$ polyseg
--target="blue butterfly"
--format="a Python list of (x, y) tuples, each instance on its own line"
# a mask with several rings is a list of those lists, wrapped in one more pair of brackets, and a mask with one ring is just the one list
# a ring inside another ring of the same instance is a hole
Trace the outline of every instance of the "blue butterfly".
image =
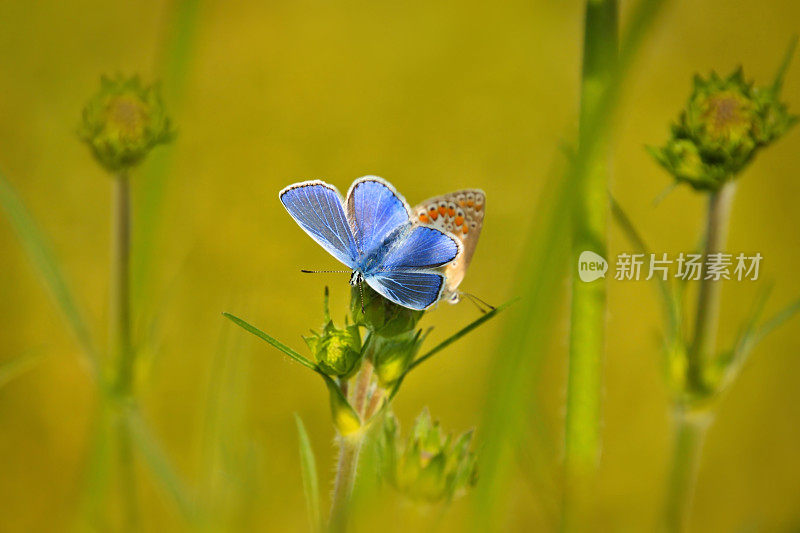
[(293, 184), (280, 191), (279, 199), (292, 217), (315, 241), (352, 271), (350, 284), (354, 286), (363, 281), (384, 297), (397, 304), (415, 310), (427, 309), (440, 299), (446, 286), (446, 276), (436, 269), (451, 263), (461, 256), (463, 244), (451, 234), (430, 226), (412, 222), (412, 213), (408, 204), (389, 183), (379, 177), (367, 176), (353, 182), (344, 202), (336, 187), (319, 180), (307, 181)]

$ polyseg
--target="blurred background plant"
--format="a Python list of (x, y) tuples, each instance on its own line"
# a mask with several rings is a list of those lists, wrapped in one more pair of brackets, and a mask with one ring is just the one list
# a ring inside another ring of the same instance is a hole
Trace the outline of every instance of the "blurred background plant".
[[(794, 37), (772, 84), (763, 88), (746, 81), (741, 67), (723, 79), (713, 71), (707, 79), (695, 75), (691, 95), (677, 122), (672, 127), (672, 135), (663, 148), (649, 148), (650, 154), (680, 183), (687, 183), (700, 194), (707, 196), (708, 205), (702, 243), (702, 261), (696, 277), (686, 276), (674, 287), (658, 275), (652, 278), (659, 286), (664, 312), (665, 378), (673, 397), (674, 436), (673, 455), (665, 505), (664, 524), (668, 531), (684, 531), (687, 526), (704, 440), (716, 413), (722, 396), (736, 380), (753, 349), (774, 329), (800, 311), (800, 298), (790, 304), (770, 319), (760, 323), (769, 290), (763, 290), (756, 298), (731, 348), (720, 351), (716, 342), (719, 327), (722, 281), (708, 269), (708, 259), (716, 254), (729, 254), (732, 265), (734, 256), (727, 247), (728, 229), (737, 179), (758, 152), (784, 135), (799, 118), (788, 113), (788, 105), (780, 100), (783, 82), (797, 43)], [(683, 301), (688, 279), (698, 279), (699, 288), (692, 328), (688, 327)], [(638, 252), (647, 253), (648, 248), (624, 211), (617, 204), (614, 211)], [(755, 276), (757, 280), (760, 265), (756, 265)]]
[[(0, 167), (50, 243), (68, 287), (76, 287), (85, 325), (104, 347), (108, 297), (109, 179), (75, 137), (75, 119), (102, 72), (139, 72), (144, 80), (160, 80), (164, 104), (179, 131), (175, 143), (153, 151), (134, 173), (131, 293), (138, 407), (162, 454), (137, 445), (136, 484), (141, 524), (151, 529), (186, 529), (174, 487), (151, 476), (149, 466), (168, 456), (176, 477), (191, 488), (185, 501), (213, 511), (209, 529), (301, 530), (307, 526), (294, 411), (303, 417), (322, 491), (333, 479), (328, 390), (310, 386), (306, 368), (264, 354), (263, 346), (218, 314), (230, 308), (300, 348), (323, 288), (295, 271), (302, 266), (324, 266), (329, 259), (311, 239), (301, 239), (273, 194), (290, 180), (317, 177), (339, 183), (376, 171), (396, 183), (411, 201), (471, 185), (485, 189), (492, 207), (464, 288), (494, 303), (522, 295), (513, 309), (416, 369), (391, 406), (405, 429), (425, 405), (450, 428), (473, 428), (480, 477), (473, 491), (451, 503), (440, 529), (548, 530), (557, 526), (561, 510), (567, 323), (566, 298), (575, 174), (582, 169), (576, 140), (585, 2), (426, 3), (422, 4), (174, 1), (109, 2), (0, 2), (0, 68), (3, 84)], [(616, 115), (611, 190), (643, 235), (672, 255), (706, 219), (706, 197), (678, 186), (653, 210), (652, 201), (664, 188), (663, 172), (640, 146), (659, 139), (686, 97), (688, 79), (711, 66), (726, 74), (744, 63), (749, 78), (770, 80), (777, 52), (796, 31), (800, 5), (788, 0), (733, 4), (726, 0), (620, 3), (619, 69), (598, 123)], [(45, 530), (80, 518), (86, 473), (103, 434), (95, 426), (96, 387), (77, 363), (79, 349), (44, 296), (5, 211), (0, 220), (0, 364), (12, 372), (0, 372), (3, 530)], [(796, 328), (784, 327), (767, 336), (729, 389), (706, 439), (689, 522), (689, 530), (790, 530), (798, 527), (800, 410), (796, 397), (800, 342)], [(670, 426), (673, 397), (665, 382), (655, 333), (661, 308), (644, 283), (608, 281), (606, 349), (602, 391), (601, 456), (584, 517), (595, 529), (653, 530), (661, 520), (672, 445)], [(800, 293), (798, 225), (798, 129), (791, 129), (738, 179), (729, 248), (763, 254), (762, 275), (788, 296)], [(362, 475), (353, 491), (354, 529), (394, 531), (432, 527), (430, 513), (409, 513), (396, 490), (376, 490), (374, 477)], [(743, 310), (750, 308), (760, 285), (725, 281), (719, 339), (735, 339)], [(475, 318), (475, 309), (463, 303), (426, 314), (427, 347)], [(610, 226), (607, 257), (631, 248), (623, 230)], [(790, 68), (781, 94), (794, 106), (800, 78)], [(350, 291), (344, 282), (330, 285), (332, 302), (346, 302)], [(362, 473), (375, 471), (375, 449), (362, 448)], [(776, 316), (784, 302), (775, 297), (764, 303), (763, 317)]]

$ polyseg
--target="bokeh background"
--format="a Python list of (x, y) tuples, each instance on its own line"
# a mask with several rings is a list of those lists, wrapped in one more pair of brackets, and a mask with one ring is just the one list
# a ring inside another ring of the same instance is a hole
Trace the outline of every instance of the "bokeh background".
[[(307, 528), (293, 412), (303, 416), (315, 449), (325, 501), (332, 477), (334, 453), (326, 392), (319, 379), (262, 343), (224, 323), (221, 311), (233, 311), (300, 350), (300, 335), (321, 322), (321, 290), (330, 284), (334, 316), (343, 316), (349, 296), (345, 276), (302, 276), (299, 268), (332, 268), (334, 261), (298, 228), (277, 202), (277, 191), (293, 181), (321, 177), (345, 190), (353, 178), (370, 173), (388, 178), (413, 203), (455, 188), (480, 186), (488, 195), (488, 211), (482, 239), (463, 287), (496, 304), (515, 296), (516, 265), (543, 186), (564, 168), (562, 146), (572, 141), (576, 127), (583, 1), (422, 2), (218, 1), (3, 1), (0, 7), (0, 166), (45, 231), (99, 338), (106, 338), (110, 182), (75, 136), (81, 109), (103, 73), (140, 73), (145, 80), (164, 79), (166, 101), (180, 136), (135, 173), (134, 209), (153, 175), (164, 183), (161, 218), (137, 211), (137, 217), (153, 221), (149, 259), (140, 289), (138, 333), (146, 340), (136, 383), (144, 414), (180, 475), (193, 492), (222, 494), (214, 504), (230, 528), (297, 531)], [(0, 363), (27, 352), (43, 355), (32, 368), (0, 388), (0, 530), (55, 530), (81, 523), (98, 398), (79, 360), (79, 351), (6, 220), (0, 216)], [(692, 73), (744, 65), (747, 75), (768, 84), (792, 34), (799, 32), (800, 4), (792, 0), (672, 2), (646, 39), (625, 88), (615, 142), (613, 192), (655, 250), (675, 253), (695, 246), (704, 202), (683, 187), (655, 206), (652, 201), (671, 182), (642, 148), (665, 140), (668, 126), (688, 95)], [(722, 404), (704, 449), (691, 522), (693, 531), (788, 531), (800, 528), (800, 321), (795, 319), (763, 342)], [(671, 446), (669, 400), (661, 377), (659, 304), (649, 283), (610, 281), (602, 456), (592, 520), (600, 530), (625, 531), (654, 530), (659, 516)], [(720, 339), (730, 344), (760, 284), (774, 283), (768, 314), (800, 295), (800, 210), (800, 130), (796, 129), (757, 159), (741, 180), (732, 217), (729, 249), (764, 255), (760, 282), (725, 283)], [(454, 432), (480, 425), (489, 379), (506, 316), (502, 316), (414, 371), (395, 403), (405, 429), (424, 405)], [(468, 496), (447, 509), (415, 510), (387, 489), (360, 497), (356, 530), (404, 531), (413, 526), (459, 531), (467, 527), (476, 502)], [(552, 345), (526, 401), (536, 401), (553, 449), (535, 456), (558, 462), (565, 386), (567, 325), (564, 302), (557, 301)], [(504, 494), (503, 528), (520, 531), (552, 528), (558, 494), (538, 478), (553, 465), (538, 466), (523, 460)], [(144, 527), (179, 530), (186, 527), (169, 494), (152, 481), (140, 459), (136, 462)], [(476, 316), (476, 308), (442, 305), (425, 318), (439, 340)], [(221, 412), (222, 460), (208, 462), (209, 412)], [(191, 39), (170, 53), (182, 9), (197, 9)], [(796, 111), (800, 108), (800, 62), (794, 61), (783, 94)], [(611, 228), (611, 254), (631, 249), (620, 232)], [(208, 408), (208, 397), (223, 397), (222, 407)], [(624, 26), (631, 2), (622, 2)]]

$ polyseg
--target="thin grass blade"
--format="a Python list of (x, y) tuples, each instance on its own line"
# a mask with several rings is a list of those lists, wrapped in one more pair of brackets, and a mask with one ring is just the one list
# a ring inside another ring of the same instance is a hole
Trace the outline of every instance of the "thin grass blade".
[(227, 312), (221, 314), (242, 328), (265, 341), (299, 363), (314, 371), (318, 371), (316, 365), (309, 360), (271, 336), (241, 319)]
[(4, 175), (0, 171), (0, 205), (11, 224), (26, 253), (38, 272), (81, 347), (85, 357), (86, 366), (94, 378), (99, 377), (99, 357), (91, 334), (83, 313), (76, 301), (63, 273), (60, 265), (43, 234), (38, 227), (33, 218)]
[[(133, 248), (134, 252), (132, 271), (132, 293), (135, 315), (139, 314), (144, 303), (146, 287), (150, 280), (150, 265), (156, 243), (169, 174), (173, 166), (173, 150), (155, 150), (144, 166), (138, 181), (136, 193), (137, 203)], [(172, 116), (179, 114), (191, 68), (199, 25), (202, 1), (198, 0), (180, 0), (167, 4), (172, 12), (168, 16), (165, 35), (158, 61), (157, 76), (160, 80), (164, 100)]]
[(407, 373), (426, 361), (434, 355), (458, 340), (462, 337), (496, 316), (502, 311), (519, 299), (515, 298), (497, 307), (486, 313), (440, 343), (410, 364)]
[(35, 367), (38, 362), (44, 357), (43, 353), (29, 353), (20, 355), (0, 363), (0, 389), (7, 384), (7, 383)]
[(131, 409), (123, 415), (137, 450), (141, 453), (145, 463), (163, 490), (168, 493), (185, 519), (191, 523), (198, 523), (200, 518), (193, 504), (193, 500), (186, 486), (175, 471), (170, 461), (137, 409)]
[(303, 485), (308, 515), (311, 531), (321, 531), (321, 517), (319, 491), (319, 485), (316, 464), (314, 453), (307, 433), (304, 425), (299, 415), (295, 413), (299, 444), (300, 458)]

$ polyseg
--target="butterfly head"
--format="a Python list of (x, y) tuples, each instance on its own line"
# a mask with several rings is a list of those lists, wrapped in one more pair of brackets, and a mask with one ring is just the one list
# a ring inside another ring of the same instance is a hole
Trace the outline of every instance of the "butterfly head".
[(349, 282), (350, 285), (354, 287), (359, 285), (363, 280), (364, 282), (364, 277), (361, 271), (359, 270), (354, 270), (351, 275)]

